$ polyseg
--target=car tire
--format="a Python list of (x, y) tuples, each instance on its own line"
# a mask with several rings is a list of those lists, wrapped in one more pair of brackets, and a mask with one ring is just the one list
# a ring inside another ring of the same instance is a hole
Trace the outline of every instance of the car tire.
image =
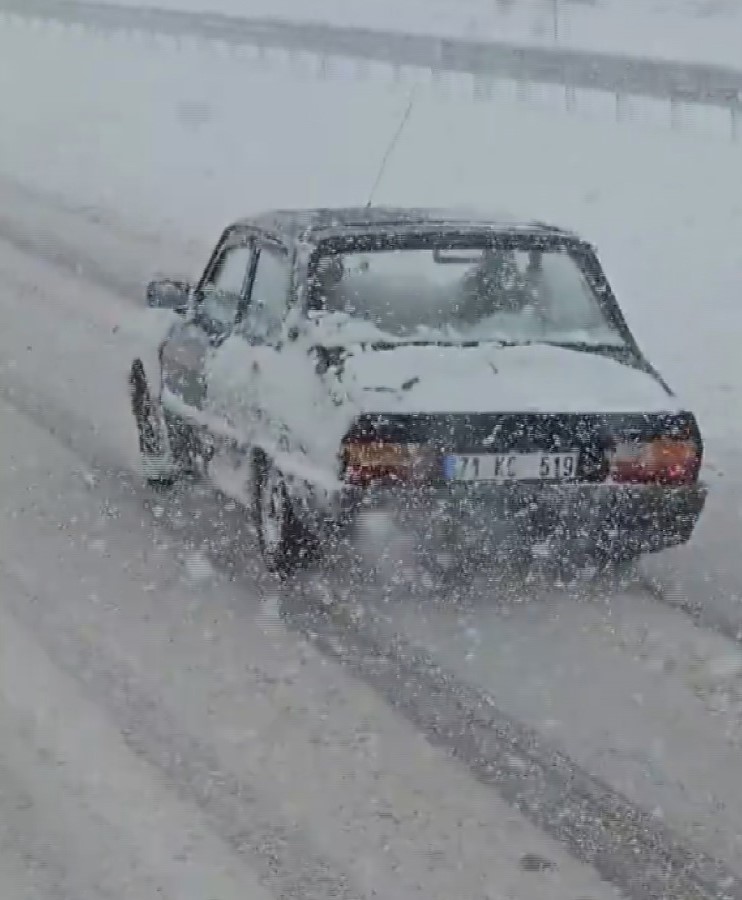
[(210, 460), (210, 454), (200, 441), (194, 429), (187, 423), (168, 415), (157, 400), (153, 398), (142, 362), (137, 359), (132, 365), (129, 378), (130, 397), (138, 434), (140, 457), (144, 474), (149, 485), (158, 489), (171, 488), (182, 475), (201, 476)]
[(196, 429), (190, 424), (163, 411), (163, 419), (167, 438), (174, 467), (179, 475), (185, 475), (195, 479), (200, 479), (206, 473), (212, 454), (204, 445)]
[(601, 550), (596, 554), (596, 563), (599, 575), (603, 577), (608, 577), (615, 581), (626, 581), (635, 576), (640, 562), (644, 555), (642, 549), (629, 545), (621, 545)]
[(177, 474), (169, 443), (166, 424), (160, 405), (152, 396), (142, 362), (138, 358), (132, 365), (129, 376), (129, 386), (132, 409), (137, 429), (140, 455), (143, 472), (148, 484), (157, 488), (167, 488), (175, 482)]
[(259, 544), (266, 568), (273, 573), (285, 578), (305, 566), (316, 557), (316, 542), (313, 537), (302, 525), (295, 513), (283, 474), (268, 460), (261, 456), (254, 463), (254, 512)]

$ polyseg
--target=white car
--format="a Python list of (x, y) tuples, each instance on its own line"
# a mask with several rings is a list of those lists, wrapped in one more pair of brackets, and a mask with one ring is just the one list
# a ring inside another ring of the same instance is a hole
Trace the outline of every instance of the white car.
[(168, 484), (189, 468), (226, 467), (243, 487), (244, 503), (253, 509), (267, 567), (284, 574), (322, 550), (325, 536), (352, 521), (360, 509), (383, 507), (420, 534), (501, 534), (504, 527), (517, 530), (517, 546), (528, 548), (546, 540), (587, 538), (597, 559), (623, 560), (688, 541), (704, 506), (707, 491), (699, 481), (703, 447), (697, 423), (643, 356), (627, 326), (592, 246), (573, 233), (539, 223), (494, 220), (443, 210), (366, 208), (275, 211), (237, 222), (224, 231), (198, 284), (156, 281), (148, 287), (148, 304), (180, 313), (159, 349), (160, 372), (148, 376), (139, 358), (131, 364), (130, 389), (145, 470), (153, 483)]

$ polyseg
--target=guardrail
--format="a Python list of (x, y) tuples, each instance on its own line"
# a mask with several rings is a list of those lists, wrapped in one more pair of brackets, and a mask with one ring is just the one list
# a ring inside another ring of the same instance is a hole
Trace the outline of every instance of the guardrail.
[(395, 66), (412, 66), (438, 72), (446, 71), (470, 74), (474, 77), (546, 84), (611, 93), (618, 98), (633, 96), (718, 107), (729, 111), (733, 137), (742, 118), (742, 70), (704, 64), (667, 62), (636, 57), (554, 48), (535, 47), (367, 29), (340, 27), (311, 22), (293, 22), (269, 18), (251, 19), (212, 13), (197, 13), (72, 0), (0, 0), (0, 11), (31, 19), (42, 19), (112, 31), (141, 31), (177, 37), (195, 37), (229, 44), (303, 51), (326, 57), (346, 57), (386, 63)]

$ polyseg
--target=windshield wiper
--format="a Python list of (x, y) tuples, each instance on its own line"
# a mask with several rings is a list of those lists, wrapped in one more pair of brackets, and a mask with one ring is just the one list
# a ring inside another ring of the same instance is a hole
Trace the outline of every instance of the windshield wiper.
[(609, 353), (616, 353), (624, 355), (631, 352), (629, 347), (624, 344), (598, 343), (594, 343), (582, 341), (565, 341), (544, 340), (535, 343), (541, 343), (549, 345), (582, 352)]
[(475, 347), (479, 345), (480, 341), (473, 340), (463, 341), (456, 341), (434, 340), (429, 339), (427, 340), (408, 340), (396, 342), (388, 341), (374, 341), (369, 343), (373, 350), (390, 350), (405, 347), (418, 347), (429, 346), (452, 347)]
[(482, 339), (444, 340), (423, 339), (417, 340), (408, 340), (396, 342), (386, 341), (378, 341), (366, 342), (373, 350), (388, 350), (411, 346), (418, 347), (427, 346), (469, 348), (474, 348), (484, 344), (506, 347), (519, 346), (520, 342), (497, 339), (482, 338)]

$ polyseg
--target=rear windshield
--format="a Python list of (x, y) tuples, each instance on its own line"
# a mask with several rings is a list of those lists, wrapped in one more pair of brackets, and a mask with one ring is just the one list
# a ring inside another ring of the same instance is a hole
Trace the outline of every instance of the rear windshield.
[(547, 341), (624, 346), (624, 340), (610, 320), (574, 253), (562, 247), (523, 249), (480, 247), (450, 249), (408, 248), (374, 250), (326, 255), (319, 258), (313, 283), (313, 308), (367, 322), (382, 337), (407, 340), (431, 339), (520, 342)]

